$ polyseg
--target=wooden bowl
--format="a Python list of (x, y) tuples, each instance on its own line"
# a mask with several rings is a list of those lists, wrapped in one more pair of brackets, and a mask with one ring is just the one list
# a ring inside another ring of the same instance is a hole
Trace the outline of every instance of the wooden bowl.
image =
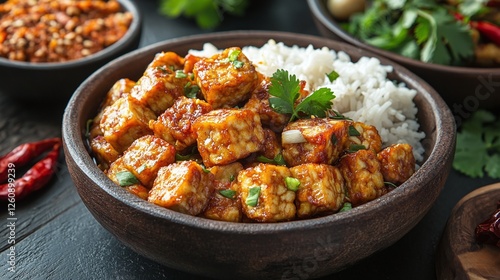
[(475, 190), (463, 197), (455, 206), (452, 211), (438, 248), (436, 259), (436, 273), (439, 279), (497, 279), (500, 275), (500, 249), (492, 245), (479, 244), (475, 238), (475, 229), (477, 225), (490, 217), (496, 210), (497, 201), (500, 201), (500, 183), (485, 186)]
[(204, 43), (210, 42), (219, 48), (250, 45), (261, 46), (270, 39), (290, 45), (323, 47), (346, 52), (355, 62), (362, 56), (378, 56), (367, 51), (345, 44), (319, 37), (292, 33), (257, 31), (232, 31), (172, 39), (137, 50), (111, 62), (96, 72), (79, 87), (69, 102), (64, 114), (62, 131), (68, 169), (82, 200), (97, 220), (120, 240), (138, 253), (166, 266), (196, 274), (212, 277), (234, 279), (285, 279), (301, 277), (318, 277), (338, 271), (396, 242), (419, 222), (433, 204), (443, 187), (451, 166), (455, 140), (455, 125), (450, 111), (439, 95), (424, 81), (402, 67), (384, 58), (380, 58), (381, 64), (394, 66), (394, 72), (388, 77), (403, 82), (418, 92), (414, 100), (419, 109), (418, 116), (422, 129), (428, 135), (422, 142), (426, 149), (424, 162), (421, 167), (408, 181), (386, 195), (349, 211), (314, 219), (277, 223), (233, 223), (217, 221), (187, 215), (159, 207), (141, 199), (116, 186), (96, 165), (88, 151), (85, 138), (86, 122), (95, 116), (101, 101), (116, 80), (126, 77), (138, 79), (155, 54), (161, 51), (172, 51), (184, 56), (189, 49), (202, 49)]
[(478, 68), (449, 66), (427, 63), (417, 60), (408, 58), (398, 54), (369, 45), (359, 40), (346, 31), (341, 27), (339, 22), (335, 20), (326, 7), (326, 0), (307, 0), (311, 12), (316, 25), (320, 33), (325, 37), (342, 41), (370, 51), (378, 55), (386, 57), (400, 64), (416, 74), (430, 84), (443, 98), (452, 110), (458, 125), (479, 108), (492, 109), (498, 110), (500, 106), (500, 68)]
[(81, 59), (64, 62), (48, 63), (35, 63), (19, 61), (15, 61), (4, 58), (0, 58), (0, 76), (2, 80), (0, 84), (0, 93), (25, 101), (39, 102), (40, 101), (52, 101), (67, 102), (78, 86), (89, 76), (105, 64), (110, 61), (130, 51), (135, 50), (139, 46), (142, 30), (142, 16), (133, 0), (118, 0), (122, 7), (123, 11), (128, 11), (132, 13), (133, 19), (126, 34), (120, 40), (108, 47), (96, 53)]

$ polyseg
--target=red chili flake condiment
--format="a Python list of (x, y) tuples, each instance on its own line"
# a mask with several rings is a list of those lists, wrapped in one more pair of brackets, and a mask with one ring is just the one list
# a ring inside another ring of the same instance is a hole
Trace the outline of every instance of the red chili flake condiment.
[(500, 200), (497, 203), (497, 211), (491, 215), (488, 219), (484, 221), (477, 226), (475, 231), (476, 235), (476, 240), (480, 243), (491, 244), (500, 247)]
[(9, 0), (0, 5), (0, 56), (12, 60), (31, 62), (61, 62), (79, 59), (97, 52), (111, 45), (124, 36), (134, 18), (130, 12), (122, 12), (120, 3), (115, 0), (106, 1), (96, 0), (61, 0), (57, 1), (51, 0)]

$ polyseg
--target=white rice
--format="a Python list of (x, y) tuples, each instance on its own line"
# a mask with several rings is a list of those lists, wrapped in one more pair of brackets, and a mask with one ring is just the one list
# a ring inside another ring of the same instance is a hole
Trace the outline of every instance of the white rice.
[[(402, 83), (396, 84), (387, 78), (387, 74), (393, 71), (392, 66), (382, 65), (377, 58), (363, 57), (358, 62), (352, 62), (348, 54), (331, 50), (327, 48), (316, 49), (311, 45), (306, 48), (295, 46), (290, 46), (270, 40), (262, 47), (247, 46), (242, 48), (243, 52), (253, 63), (259, 72), (269, 77), (278, 69), (285, 69), (291, 74), (295, 74), (299, 80), (305, 80), (307, 84), (307, 89), (311, 91), (321, 87), (331, 88), (336, 97), (333, 101), (333, 108), (342, 114), (354, 120), (376, 126), (385, 147), (397, 143), (407, 143), (412, 145), (415, 158), (418, 162), (423, 160), (424, 149), (420, 141), (425, 137), (425, 133), (419, 130), (419, 124), (416, 117), (417, 108), (413, 101), (416, 91), (408, 88)], [(210, 56), (219, 52), (218, 48), (211, 44), (206, 43), (201, 51), (192, 50), (189, 52), (199, 56)], [(333, 82), (329, 81), (325, 73), (331, 73), (333, 69), (341, 76)]]

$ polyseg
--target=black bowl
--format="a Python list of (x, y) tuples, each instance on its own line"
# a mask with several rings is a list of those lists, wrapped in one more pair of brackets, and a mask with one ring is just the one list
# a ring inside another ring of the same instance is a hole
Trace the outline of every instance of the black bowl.
[(289, 46), (296, 45), (306, 47), (311, 43), (315, 48), (326, 47), (349, 54), (355, 62), (362, 56), (379, 57), (373, 53), (345, 44), (319, 37), (292, 33), (256, 31), (234, 31), (192, 36), (164, 41), (132, 52), (109, 63), (88, 78), (77, 90), (68, 103), (64, 114), (62, 132), (67, 165), (82, 201), (98, 221), (121, 241), (138, 253), (166, 266), (196, 274), (212, 277), (232, 279), (299, 279), (317, 277), (338, 271), (396, 242), (419, 222), (434, 203), (443, 187), (451, 167), (455, 140), (455, 127), (450, 111), (440, 96), (424, 81), (404, 68), (384, 58), (380, 58), (382, 65), (391, 65), (395, 68), (388, 78), (403, 82), (418, 92), (414, 99), (419, 111), (417, 115), (422, 129), (426, 134), (423, 144), (426, 149), (424, 162), (419, 170), (402, 185), (380, 198), (345, 212), (314, 219), (268, 224), (222, 222), (184, 214), (163, 208), (141, 199), (113, 183), (97, 166), (87, 148), (85, 134), (87, 121), (96, 115), (100, 104), (109, 89), (118, 79), (127, 77), (136, 81), (157, 52), (172, 51), (182, 56), (190, 49), (202, 49), (204, 43), (210, 42), (219, 48), (250, 45), (261, 46), (271, 39)]
[(108, 62), (122, 55), (135, 49), (139, 46), (142, 30), (142, 17), (134, 1), (128, 0), (117, 0), (121, 5), (123, 10), (131, 12), (133, 16), (133, 20), (126, 34), (118, 41), (112, 45), (96, 53), (81, 59), (66, 62), (56, 63), (35, 63), (15, 61), (4, 58), (0, 58), (0, 76), (2, 81), (0, 84), (0, 93), (24, 100), (39, 101), (44, 101), (59, 100), (67, 101), (71, 95), (82, 82), (94, 72)]
[(470, 117), (471, 113), (481, 108), (490, 109), (497, 111), (500, 107), (500, 68), (481, 68), (449, 66), (427, 63), (413, 59), (369, 45), (359, 40), (343, 29), (338, 21), (331, 15), (326, 6), (326, 0), (307, 0), (316, 25), (320, 33), (325, 37), (346, 42), (355, 46), (388, 58), (402, 65), (422, 78), (427, 82), (438, 92), (453, 111), (453, 113), (458, 125), (466, 118)]

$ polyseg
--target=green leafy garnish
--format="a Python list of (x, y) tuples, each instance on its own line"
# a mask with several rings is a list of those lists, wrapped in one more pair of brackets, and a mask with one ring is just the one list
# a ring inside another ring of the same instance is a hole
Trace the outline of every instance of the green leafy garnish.
[(262, 155), (257, 156), (256, 161), (264, 163), (268, 163), (278, 165), (286, 165), (286, 163), (282, 154), (280, 153), (279, 153), (272, 159), (270, 159)]
[(176, 70), (175, 73), (175, 78), (187, 78), (187, 74), (183, 72), (185, 71), (181, 70)]
[(287, 114), (291, 114), (290, 121), (292, 121), (298, 118), (300, 113), (302, 113), (308, 116), (325, 117), (327, 111), (331, 109), (332, 101), (335, 97), (335, 96), (331, 90), (326, 88), (321, 88), (315, 91), (302, 100), (299, 104), (295, 104), (300, 94), (300, 83), (295, 75), (289, 75), (288, 71), (280, 69), (278, 69), (271, 78), (271, 84), (269, 88), (269, 93), (272, 97), (269, 98), (269, 102), (272, 109), (279, 113)]
[(227, 198), (234, 199), (236, 194), (236, 191), (230, 189), (226, 189), (224, 190), (220, 190), (219, 193), (220, 194), (223, 196)]
[(288, 189), (295, 192), (296, 191), (298, 190), (301, 183), (300, 182), (297, 178), (290, 177), (286, 177), (285, 179), (285, 183)]
[(339, 75), (336, 71), (332, 70), (331, 72), (326, 74), (326, 75), (328, 78), (330, 82), (332, 82), (336, 80), (339, 76)]
[(357, 144), (352, 144), (348, 147), (350, 148), (347, 150), (349, 153), (353, 153), (358, 151), (361, 150), (365, 150), (366, 148), (366, 146)]
[(218, 26), (222, 22), (224, 13), (236, 16), (242, 16), (249, 5), (250, 1), (246, 0), (160, 0), (160, 13), (171, 18), (175, 18), (181, 16), (188, 18), (194, 18), (199, 27), (205, 29), (212, 29)]
[(348, 135), (351, 136), (358, 136), (362, 135), (360, 133), (354, 126), (350, 125), (348, 128)]
[(344, 212), (352, 209), (352, 204), (348, 202), (346, 202), (342, 205), (344, 206), (338, 211), (340, 212)]
[(93, 119), (88, 119), (86, 123), (85, 137), (86, 135), (87, 139), (90, 135), (90, 132), (92, 124), (93, 124)]
[(470, 118), (463, 123), (461, 129), (457, 134), (457, 138), (455, 154), (453, 165), (454, 169), (472, 178), (481, 178), (486, 174), (492, 178), (500, 179), (500, 122), (492, 113), (484, 110), (478, 110)]
[(129, 171), (121, 171), (116, 174), (116, 179), (117, 179), (120, 186), (124, 187), (136, 184), (139, 184), (140, 182), (134, 174)]
[(235, 68), (241, 68), (244, 64), (244, 62), (238, 60), (238, 58), (239, 54), (240, 56), (241, 50), (233, 50), (228, 56), (228, 61), (232, 63)]
[(257, 205), (260, 194), (261, 188), (261, 187), (256, 186), (258, 187), (251, 187), (249, 190), (248, 195), (245, 201), (246, 204), (253, 207)]
[(196, 97), (200, 90), (200, 89), (195, 83), (194, 85), (190, 82), (188, 82), (184, 87), (184, 95), (189, 98), (196, 98)]
[(375, 0), (364, 13), (353, 16), (347, 27), (348, 31), (361, 40), (371, 45), (422, 61), (446, 65), (463, 65), (469, 63), (474, 57), (474, 45), (471, 34), (471, 29), (466, 22), (455, 19), (454, 13), (460, 12), (467, 16), (471, 16), (481, 11), (484, 7), (485, 0), (464, 0), (456, 7), (428, 0)]

